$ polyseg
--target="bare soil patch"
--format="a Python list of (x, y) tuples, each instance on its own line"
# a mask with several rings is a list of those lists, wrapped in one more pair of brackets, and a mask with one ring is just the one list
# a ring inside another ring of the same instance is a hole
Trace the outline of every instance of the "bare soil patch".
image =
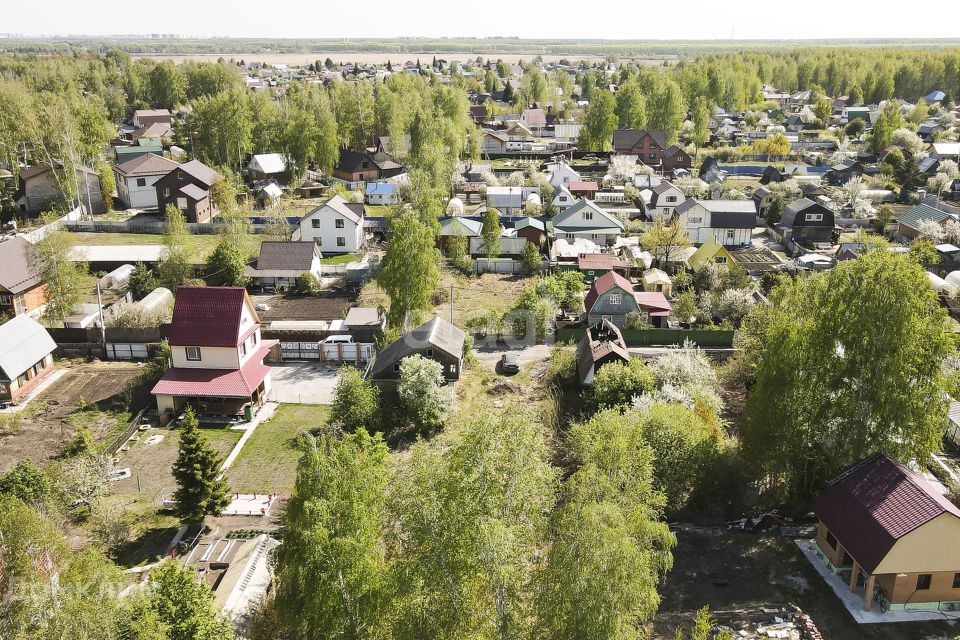
[[(137, 401), (138, 393), (133, 388), (142, 367), (134, 363), (110, 363), (94, 362), (71, 366), (68, 372), (33, 400), (17, 419), (8, 419), (0, 427), (0, 472), (6, 471), (22, 459), (27, 458), (38, 464), (42, 464), (58, 455), (66, 443), (80, 427), (90, 428), (97, 442), (104, 442), (115, 436), (123, 415), (131, 411), (131, 405)], [(82, 405), (86, 410), (75, 416)]]

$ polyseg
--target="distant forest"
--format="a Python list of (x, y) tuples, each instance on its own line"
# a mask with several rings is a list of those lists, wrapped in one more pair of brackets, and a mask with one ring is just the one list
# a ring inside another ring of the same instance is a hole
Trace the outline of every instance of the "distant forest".
[(371, 39), (281, 39), (243, 38), (178, 39), (66, 37), (62, 38), (36, 38), (0, 40), (0, 52), (19, 53), (62, 54), (119, 49), (132, 54), (168, 54), (323, 53), (386, 53), (409, 54), (440, 53), (463, 53), (507, 56), (512, 54), (523, 55), (614, 56), (618, 58), (673, 58), (736, 51), (771, 51), (813, 46), (936, 49), (960, 47), (960, 39), (897, 39), (751, 40), (638, 40), (479, 38), (436, 39), (426, 38)]

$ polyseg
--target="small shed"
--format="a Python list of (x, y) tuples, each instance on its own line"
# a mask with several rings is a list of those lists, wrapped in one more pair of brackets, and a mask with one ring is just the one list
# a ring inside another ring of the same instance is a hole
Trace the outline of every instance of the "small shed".
[(661, 292), (666, 297), (672, 296), (672, 281), (666, 272), (660, 269), (652, 268), (643, 272), (641, 279), (643, 291), (650, 292)]

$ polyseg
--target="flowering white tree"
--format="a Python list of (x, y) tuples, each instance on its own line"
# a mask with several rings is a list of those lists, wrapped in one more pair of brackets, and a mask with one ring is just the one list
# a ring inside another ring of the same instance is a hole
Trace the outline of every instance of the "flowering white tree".
[(481, 179), (485, 185), (490, 186), (501, 186), (500, 180), (493, 171), (489, 169), (484, 169), (480, 175)]
[(688, 339), (681, 348), (670, 350), (660, 357), (651, 365), (657, 389), (646, 398), (638, 401), (639, 405), (646, 402), (662, 402), (667, 403), (678, 402), (692, 408), (694, 401), (699, 401), (716, 413), (720, 412), (724, 406), (717, 390), (717, 376), (710, 361), (704, 353)]
[(861, 177), (857, 176), (849, 180), (843, 187), (843, 191), (846, 203), (852, 210), (855, 218), (861, 218), (866, 217), (867, 213), (872, 209), (872, 205), (871, 201), (863, 196), (863, 192), (868, 188)]
[(515, 171), (510, 174), (503, 182), (503, 186), (512, 186), (519, 187), (524, 185), (526, 181), (526, 175), (521, 171)]
[(453, 412), (456, 405), (456, 398), (451, 387), (444, 385), (442, 366), (439, 362), (417, 355), (402, 358), (400, 365), (400, 373), (397, 390), (401, 406), (410, 423), (420, 429), (429, 430), (441, 427)]
[(609, 166), (609, 172), (614, 180), (622, 183), (632, 181), (638, 170), (639, 166), (636, 161), (636, 156), (624, 155), (616, 155), (610, 157)]
[(953, 179), (947, 173), (939, 172), (929, 178), (927, 184), (928, 188), (931, 192), (935, 192), (939, 197), (942, 193), (944, 189), (948, 188), (953, 183)]
[(916, 133), (906, 128), (900, 128), (893, 131), (891, 135), (891, 144), (902, 148), (916, 154), (924, 150), (926, 145)]
[(944, 227), (932, 220), (921, 220), (917, 226), (917, 238), (928, 241), (934, 244), (940, 244), (945, 241), (946, 233)]

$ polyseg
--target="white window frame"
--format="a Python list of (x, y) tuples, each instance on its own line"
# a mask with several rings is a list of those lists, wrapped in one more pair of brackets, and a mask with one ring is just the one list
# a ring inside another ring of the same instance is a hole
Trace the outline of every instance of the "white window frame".
[[(198, 362), (202, 360), (202, 355), (201, 348), (193, 346), (186, 346), (185, 349), (185, 356), (187, 361)], [(195, 354), (192, 358), (191, 354)]]
[(609, 297), (609, 304), (613, 305), (618, 306), (622, 304), (622, 293), (611, 293)]

